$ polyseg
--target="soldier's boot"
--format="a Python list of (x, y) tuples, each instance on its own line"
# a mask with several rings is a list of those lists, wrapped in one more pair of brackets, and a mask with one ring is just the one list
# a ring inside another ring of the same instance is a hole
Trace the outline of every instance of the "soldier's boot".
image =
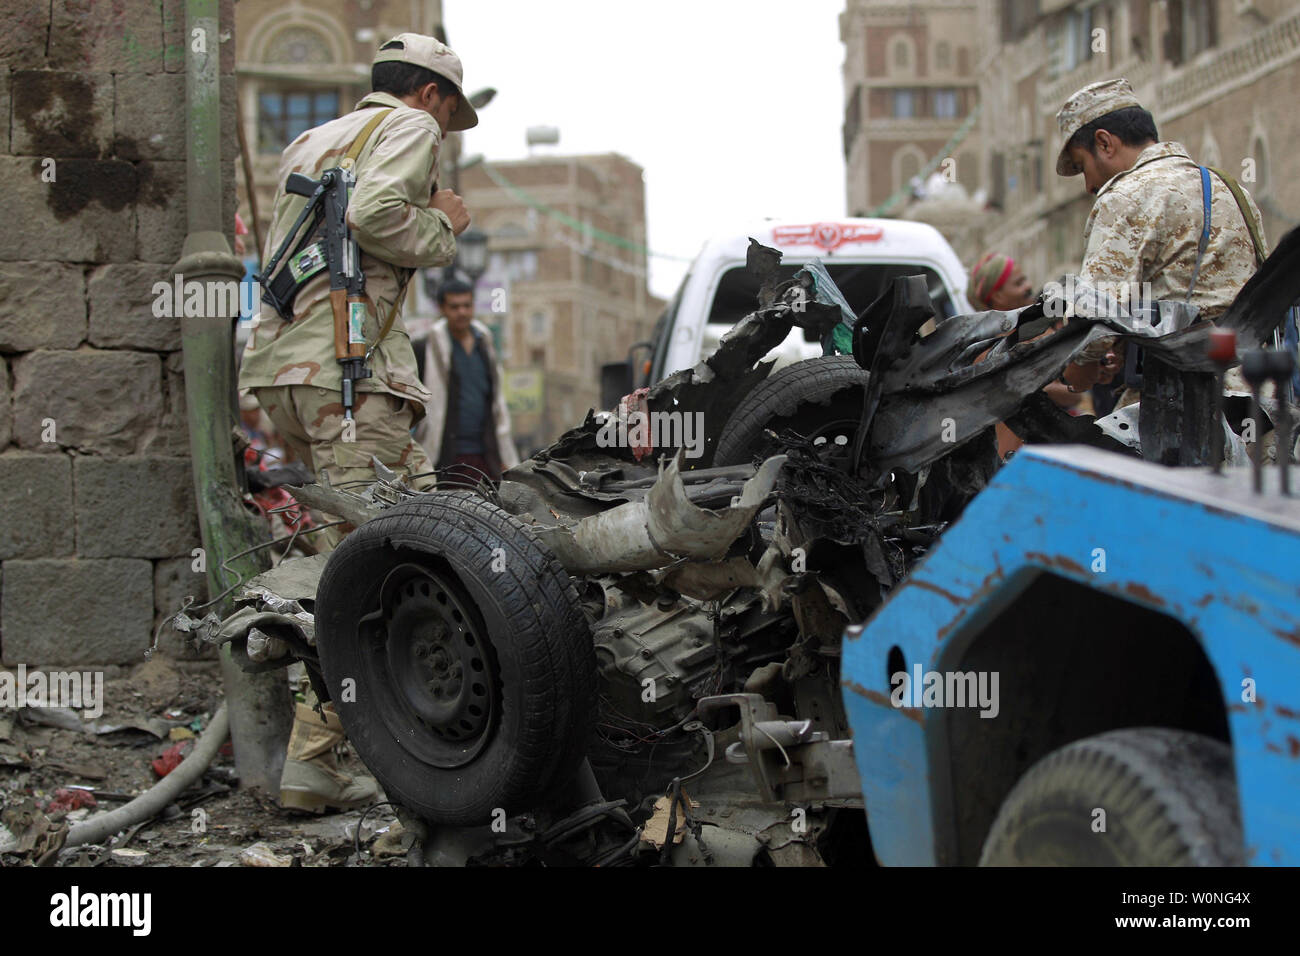
[(283, 808), (320, 814), (328, 809), (341, 810), (357, 809), (375, 803), (379, 798), (379, 787), (374, 778), (364, 774), (353, 776), (343, 771), (336, 751), (345, 739), (340, 719), (329, 704), (323, 708), (324, 721), (310, 706), (300, 703), (295, 707), (295, 716), (280, 785), (280, 803)]

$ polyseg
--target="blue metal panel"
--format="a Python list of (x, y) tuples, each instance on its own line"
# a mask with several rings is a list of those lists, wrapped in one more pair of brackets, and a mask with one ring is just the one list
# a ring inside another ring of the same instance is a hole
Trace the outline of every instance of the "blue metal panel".
[[(1201, 644), (1219, 680), (1228, 713), (1248, 857), (1255, 864), (1300, 865), (1300, 501), (1273, 493), (1251, 494), (1247, 469), (1231, 469), (1222, 477), (1200, 469), (1171, 469), (1088, 448), (1023, 449), (972, 503), (935, 548), (860, 631), (851, 627), (844, 640), (843, 684), (874, 847), (882, 864), (927, 865), (937, 862), (932, 810), (934, 768), (926, 752), (937, 731), (936, 711), (891, 706), (887, 655), (896, 644), (907, 662), (937, 662), (1009, 606), (1040, 573), (1050, 572), (1181, 620)], [(1256, 681), (1254, 703), (1242, 702), (1244, 679)], [(1105, 571), (1095, 571), (1097, 549), (1104, 549)], [(1265, 473), (1275, 488), (1276, 469)]]

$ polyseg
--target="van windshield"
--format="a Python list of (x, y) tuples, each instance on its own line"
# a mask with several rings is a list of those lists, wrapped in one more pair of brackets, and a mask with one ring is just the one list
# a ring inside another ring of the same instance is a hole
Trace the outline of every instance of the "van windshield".
[[(898, 277), (924, 275), (936, 310), (936, 316), (949, 317), (956, 312), (943, 281), (934, 269), (920, 264), (823, 262), (825, 266), (855, 313), (859, 314), (882, 293), (892, 280)], [(713, 300), (707, 322), (711, 325), (731, 326), (757, 307), (758, 282), (742, 265), (729, 270), (723, 275)], [(790, 279), (802, 265), (794, 263), (779, 266), (780, 281)]]

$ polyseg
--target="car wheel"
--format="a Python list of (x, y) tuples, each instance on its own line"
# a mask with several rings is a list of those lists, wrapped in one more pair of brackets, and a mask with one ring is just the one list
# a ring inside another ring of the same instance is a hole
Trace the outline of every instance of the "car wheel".
[(1080, 740), (1056, 750), (1033, 766), (1008, 795), (984, 843), (980, 865), (1149, 866), (1231, 866), (1244, 864), (1243, 839), (1230, 748), (1222, 742), (1190, 732), (1160, 728), (1141, 728), (1114, 731)]
[(317, 589), (316, 640), (325, 681), (351, 743), (390, 797), (433, 822), (459, 826), (486, 823), (498, 808), (512, 814), (539, 804), (570, 781), (585, 754), (594, 720), (596, 670), (592, 639), (571, 580), (553, 553), (513, 516), (470, 492), (437, 492), (397, 505), (353, 531), (331, 555)]
[(841, 464), (847, 471), (853, 441), (862, 413), (863, 395), (868, 375), (851, 356), (827, 356), (794, 363), (773, 373), (745, 397), (730, 417), (720, 434), (713, 462), (715, 466), (742, 464), (777, 453), (777, 445), (765, 432), (791, 430), (819, 445), (828, 445), (826, 461)]

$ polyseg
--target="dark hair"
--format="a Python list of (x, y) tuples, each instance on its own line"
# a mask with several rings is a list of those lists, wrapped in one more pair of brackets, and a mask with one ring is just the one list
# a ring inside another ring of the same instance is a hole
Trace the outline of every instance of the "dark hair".
[[(460, 93), (456, 85), (446, 78), (424, 67), (403, 62), (388, 61), (374, 64), (371, 71), (371, 84), (373, 92), (386, 92), (398, 97), (408, 96), (429, 83), (436, 83), (440, 97)], [(382, 45), (381, 50), (404, 47), (401, 41), (394, 40)]]
[(1142, 107), (1135, 106), (1120, 109), (1104, 115), (1080, 128), (1068, 141), (1067, 148), (1083, 148), (1096, 155), (1095, 134), (1098, 130), (1105, 130), (1115, 136), (1126, 146), (1138, 146), (1159, 140), (1157, 129), (1152, 114)]
[(437, 302), (440, 307), (444, 306), (446, 298), (451, 295), (469, 294), (473, 295), (474, 289), (470, 284), (462, 280), (456, 279), (450, 279), (440, 286), (437, 293)]

